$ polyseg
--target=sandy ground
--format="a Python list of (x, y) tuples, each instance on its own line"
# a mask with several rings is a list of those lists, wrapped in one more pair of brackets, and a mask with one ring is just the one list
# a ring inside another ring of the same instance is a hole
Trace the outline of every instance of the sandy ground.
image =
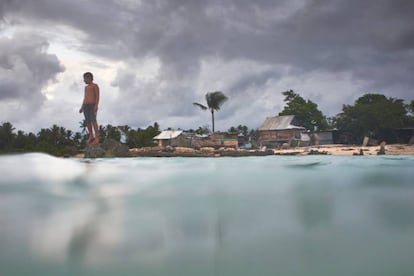
[[(348, 145), (323, 145), (316, 147), (293, 148), (282, 150), (273, 150), (277, 154), (286, 154), (290, 152), (294, 153), (294, 152), (298, 153), (307, 154), (311, 151), (325, 152), (332, 155), (352, 155), (359, 154), (362, 148), (364, 155), (377, 155), (379, 150), (380, 150), (380, 146), (367, 146), (367, 147)], [(414, 155), (414, 145), (393, 144), (391, 145), (385, 145), (385, 155)]]

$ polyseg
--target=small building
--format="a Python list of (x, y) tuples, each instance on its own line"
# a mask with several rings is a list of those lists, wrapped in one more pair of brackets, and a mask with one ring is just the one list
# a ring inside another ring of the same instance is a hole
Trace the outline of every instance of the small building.
[(219, 148), (222, 147), (228, 147), (237, 148), (238, 146), (238, 138), (237, 133), (217, 132), (216, 132), (206, 136), (208, 135), (199, 136), (201, 135), (194, 136), (192, 140), (192, 147), (196, 148), (209, 147)]
[(238, 147), (241, 148), (250, 148), (251, 146), (251, 144), (249, 140), (250, 138), (249, 136), (245, 136), (243, 133), (239, 133), (237, 134), (238, 142)]
[(257, 140), (260, 146), (264, 146), (273, 147), (283, 145), (285, 142), (289, 145), (300, 145), (301, 137), (301, 133), (306, 130), (304, 127), (298, 126), (294, 115), (287, 115), (284, 116), (267, 117), (262, 125), (258, 130), (258, 136)]
[(158, 142), (158, 145), (162, 147), (169, 146), (177, 147), (178, 146), (187, 146), (191, 144), (191, 140), (187, 139), (182, 130), (164, 130), (158, 135), (153, 138), (154, 140)]

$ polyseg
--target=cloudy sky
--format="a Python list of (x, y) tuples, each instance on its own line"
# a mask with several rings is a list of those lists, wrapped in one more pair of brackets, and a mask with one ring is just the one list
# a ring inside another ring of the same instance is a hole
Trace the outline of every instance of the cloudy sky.
[(205, 93), (219, 90), (230, 98), (216, 115), (216, 130), (224, 130), (240, 124), (253, 128), (259, 127), (266, 117), (275, 115), (284, 108), (282, 91), (292, 89), (306, 99), (313, 100), (327, 117), (340, 113), (343, 104), (353, 104), (356, 99), (366, 93), (377, 93), (410, 101), (414, 99), (414, 0), (207, 0), (0, 0), (0, 122), (11, 122), (17, 130), (36, 131), (56, 124), (78, 132), (79, 122), (84, 118), (78, 112), (83, 95), (82, 73), (92, 71), (101, 90), (101, 100), (98, 120), (99, 124), (126, 125), (143, 128), (157, 121), (163, 129), (170, 127), (188, 129), (211, 124), (211, 114), (193, 106), (193, 102), (205, 102)]

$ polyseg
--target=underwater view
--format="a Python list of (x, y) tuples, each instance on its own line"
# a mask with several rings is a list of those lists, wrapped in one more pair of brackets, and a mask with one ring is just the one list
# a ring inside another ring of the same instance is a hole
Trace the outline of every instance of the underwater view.
[(149, 158), (65, 159), (36, 153), (0, 156), (0, 275), (287, 275), (365, 275), (414, 275), (414, 156), (290, 156), (199, 158)]

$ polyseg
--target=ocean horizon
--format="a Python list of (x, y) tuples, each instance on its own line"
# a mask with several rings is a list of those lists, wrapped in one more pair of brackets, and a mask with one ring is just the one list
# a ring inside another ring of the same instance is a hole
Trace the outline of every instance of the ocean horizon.
[(329, 155), (200, 158), (194, 157), (153, 158), (149, 157), (88, 159), (58, 158), (39, 153), (0, 155), (0, 275), (319, 275), (362, 275), (414, 275), (414, 170), (414, 156), (333, 156)]

